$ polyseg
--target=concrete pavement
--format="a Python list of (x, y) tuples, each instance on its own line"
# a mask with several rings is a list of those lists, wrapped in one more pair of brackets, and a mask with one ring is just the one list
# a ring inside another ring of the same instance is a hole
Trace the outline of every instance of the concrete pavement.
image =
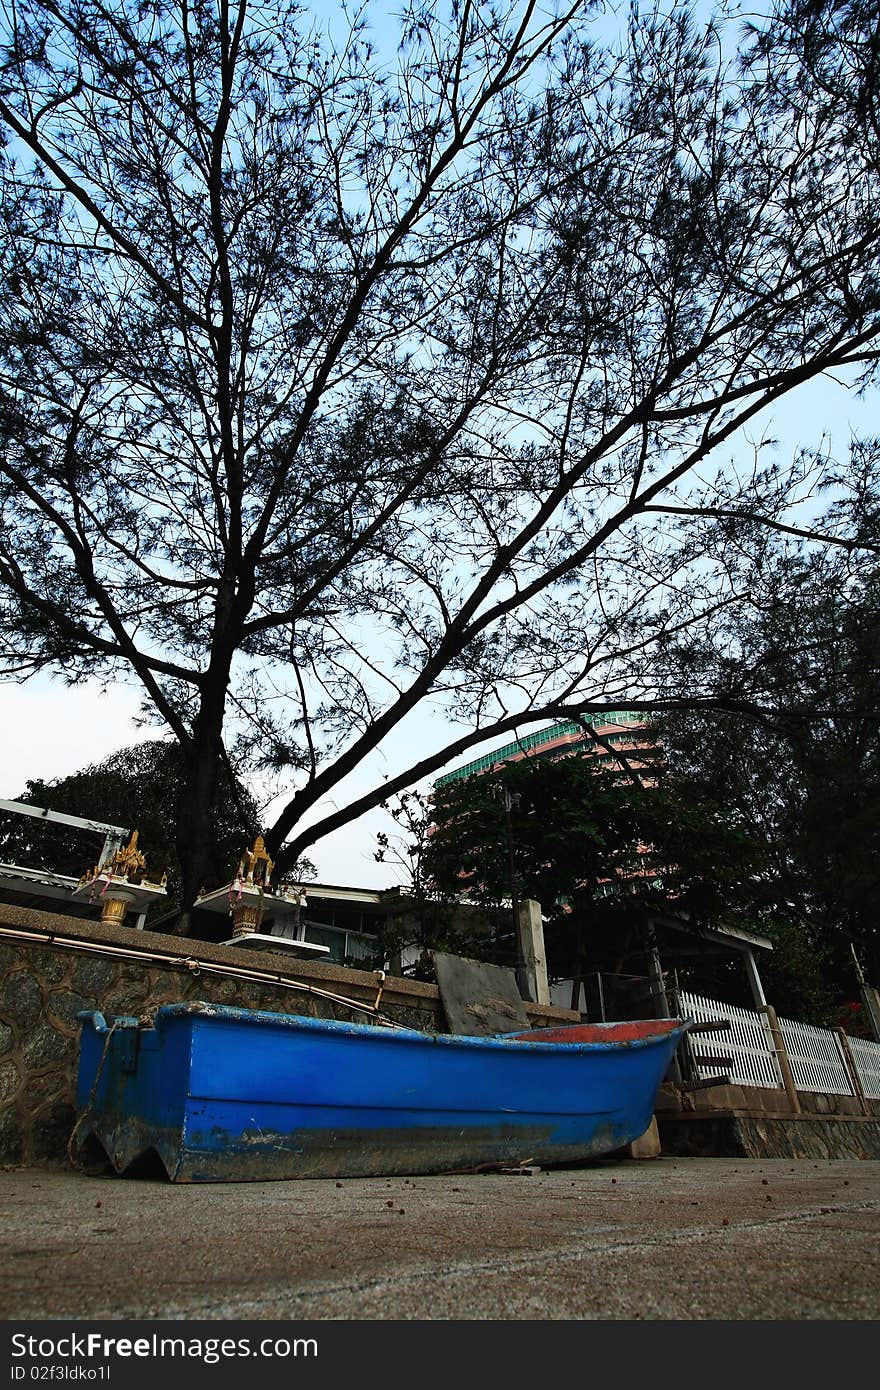
[(877, 1319), (880, 1311), (880, 1162), (663, 1158), (643, 1161), (604, 1161), (583, 1168), (533, 1173), (180, 1186), (147, 1179), (92, 1178), (67, 1170), (9, 1169), (0, 1172), (0, 1306), (6, 1319), (750, 1319)]

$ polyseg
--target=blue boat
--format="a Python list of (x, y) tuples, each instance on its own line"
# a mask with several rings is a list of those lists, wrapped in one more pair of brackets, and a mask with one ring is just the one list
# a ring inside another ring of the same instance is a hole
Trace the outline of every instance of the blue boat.
[(172, 1181), (193, 1182), (427, 1174), (531, 1163), (546, 1165), (576, 1162), (611, 1152), (638, 1138), (650, 1125), (657, 1090), (687, 1024), (674, 1019), (577, 1026), (486, 1037), (429, 1034), (401, 1027), (329, 1021), (201, 1003), (164, 1005), (149, 1021), (118, 1017), (109, 1024), (99, 1012), (79, 1014), (82, 1026), (77, 1093), (78, 1118), (70, 1155), (94, 1153), (96, 1143), (119, 1174), (155, 1155)]

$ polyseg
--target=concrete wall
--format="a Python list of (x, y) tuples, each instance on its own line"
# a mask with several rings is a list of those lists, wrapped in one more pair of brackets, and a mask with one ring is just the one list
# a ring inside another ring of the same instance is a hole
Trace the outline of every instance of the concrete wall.
[[(84, 1010), (139, 1016), (166, 1003), (197, 1000), (286, 1013), (366, 1021), (368, 1016), (322, 996), (285, 986), (303, 985), (370, 1005), (377, 999), (376, 974), (272, 952), (254, 952), (5, 905), (0, 902), (0, 1164), (37, 1164), (63, 1161), (73, 1124), (79, 1029), (76, 1014)], [(429, 1031), (442, 1031), (446, 1023), (436, 986), (400, 978), (388, 978), (383, 988), (380, 1011), (397, 1022)], [(578, 1016), (564, 1009), (526, 1005), (532, 1024), (578, 1021)], [(222, 972), (243, 969), (277, 976), (276, 982), (243, 980)], [(123, 953), (135, 949), (151, 953), (148, 959), (136, 959)], [(89, 953), (97, 945), (110, 954)]]
[(720, 1157), (816, 1159), (880, 1159), (880, 1119), (860, 1116), (823, 1117), (806, 1114), (791, 1116), (716, 1114), (692, 1112), (673, 1115), (668, 1113), (657, 1116), (661, 1147), (664, 1154), (687, 1157)]
[(856, 1097), (797, 1091), (800, 1113), (792, 1113), (785, 1091), (734, 1085), (717, 1085), (688, 1095), (666, 1084), (658, 1096), (656, 1116), (662, 1151), (668, 1155), (702, 1157), (800, 1158), (880, 1158), (880, 1101), (861, 1102)]
[[(793, 1114), (785, 1090), (741, 1085), (730, 1083), (715, 1085), (690, 1093), (668, 1086), (664, 1087), (658, 1100), (658, 1110), (691, 1113), (703, 1113), (770, 1114), (785, 1119)], [(861, 1117), (867, 1112), (880, 1120), (880, 1101), (867, 1101), (863, 1107), (862, 1102), (854, 1096), (798, 1091), (797, 1098), (802, 1113), (823, 1116)]]

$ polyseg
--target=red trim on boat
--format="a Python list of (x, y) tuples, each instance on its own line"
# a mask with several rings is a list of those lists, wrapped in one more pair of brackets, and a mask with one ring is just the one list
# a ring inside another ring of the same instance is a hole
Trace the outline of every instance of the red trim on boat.
[(628, 1042), (666, 1034), (681, 1026), (681, 1019), (655, 1019), (602, 1024), (578, 1024), (553, 1028), (542, 1028), (508, 1035), (514, 1040), (542, 1042), (577, 1043)]

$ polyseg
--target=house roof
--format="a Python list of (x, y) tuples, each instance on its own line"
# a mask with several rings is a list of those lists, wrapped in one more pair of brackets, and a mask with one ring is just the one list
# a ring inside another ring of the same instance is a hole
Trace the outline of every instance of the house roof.
[(657, 925), (674, 929), (729, 948), (743, 950), (759, 949), (773, 951), (773, 943), (765, 936), (741, 927), (728, 924), (719, 924), (712, 927), (694, 922), (687, 913), (683, 913), (679, 916), (660, 913), (651, 913), (651, 920)]

